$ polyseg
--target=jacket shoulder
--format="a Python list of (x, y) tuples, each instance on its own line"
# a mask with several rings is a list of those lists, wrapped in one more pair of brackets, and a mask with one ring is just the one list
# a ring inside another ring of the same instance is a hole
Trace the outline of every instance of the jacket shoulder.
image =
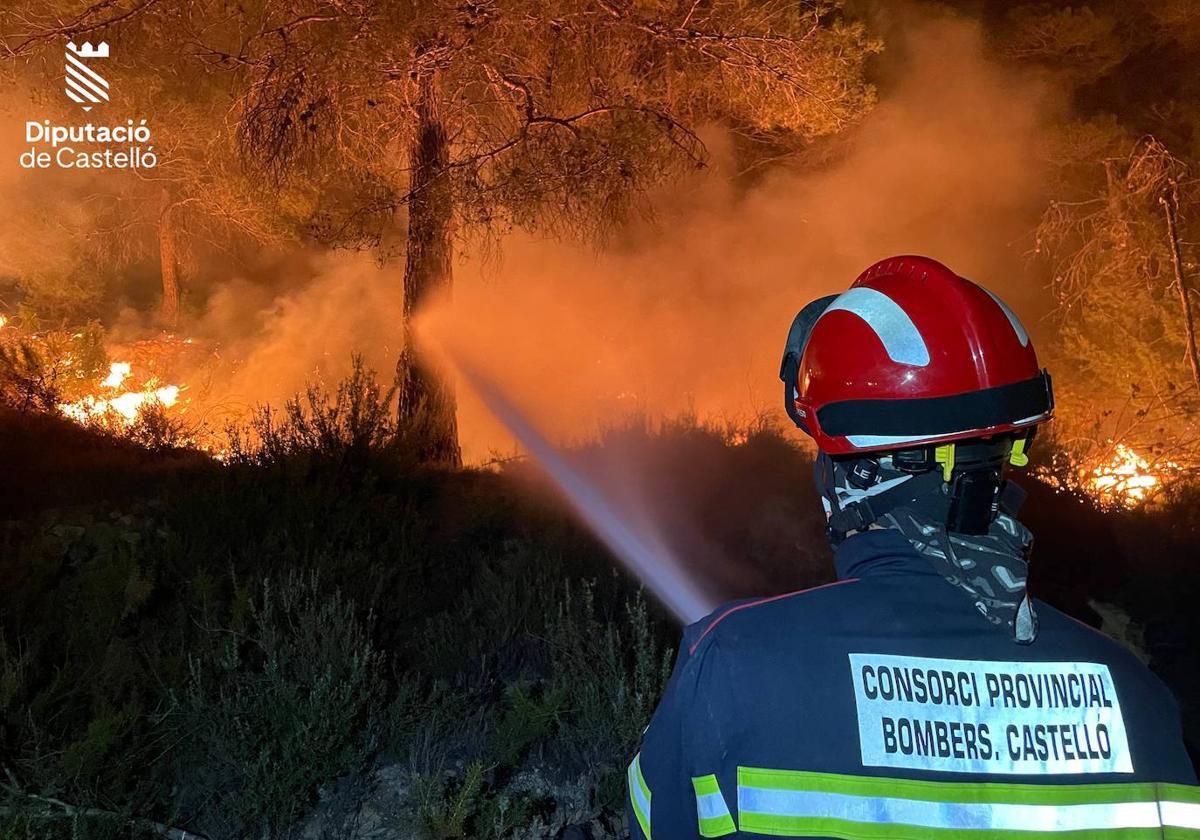
[(1067, 643), (1082, 656), (1088, 656), (1140, 677), (1150, 686), (1162, 692), (1174, 702), (1173, 696), (1165, 684), (1131, 648), (1099, 630), (1038, 599), (1034, 599), (1035, 607), (1041, 623), (1039, 638), (1045, 637), (1057, 642)]
[(784, 622), (793, 633), (799, 624), (811, 620), (814, 615), (820, 612), (821, 606), (841, 601), (856, 579), (847, 579), (778, 595), (727, 602), (718, 607), (709, 615), (687, 627), (683, 637), (683, 644), (689, 656), (695, 655), (721, 635), (753, 633), (757, 630), (770, 632)]

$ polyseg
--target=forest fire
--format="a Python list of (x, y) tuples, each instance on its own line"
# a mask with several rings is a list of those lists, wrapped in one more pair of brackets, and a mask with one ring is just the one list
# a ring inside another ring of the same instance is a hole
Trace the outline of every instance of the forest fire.
[(1103, 506), (1117, 506), (1131, 508), (1144, 503), (1163, 488), (1164, 473), (1179, 468), (1175, 463), (1168, 462), (1155, 466), (1124, 443), (1116, 443), (1110, 456), (1099, 464), (1081, 469), (1084, 491)]
[[(1199, 743), (1200, 590), (1200, 84), (1200, 2), (772, 0), (229, 3), (216, 0), (7, 0), (0, 4), (0, 200), (0, 732), (0, 836), (317, 837), (630, 838), (786, 830), (870, 836), (995, 825), (1014, 834), (1189, 834), (1200, 825), (1191, 746)], [(979, 702), (978, 685), (1024, 677), (1048, 702)], [(1006, 456), (1029, 499), (1019, 516), (992, 519)], [(942, 701), (899, 703), (886, 689), (945, 676)], [(1088, 703), (1056, 702), (1052, 689), (1086, 683)], [(818, 317), (781, 346), (799, 306)], [(1034, 440), (1007, 453), (1000, 429)], [(759, 788), (734, 762), (763, 767)]]
[(64, 415), (81, 423), (117, 416), (128, 422), (136, 420), (140, 412), (152, 405), (171, 407), (176, 405), (183, 387), (176, 385), (160, 385), (153, 377), (145, 382), (140, 390), (128, 390), (108, 396), (103, 393), (117, 391), (132, 374), (132, 363), (123, 361), (111, 362), (108, 375), (100, 384), (102, 394), (86, 396), (76, 401), (60, 403), (58, 408)]

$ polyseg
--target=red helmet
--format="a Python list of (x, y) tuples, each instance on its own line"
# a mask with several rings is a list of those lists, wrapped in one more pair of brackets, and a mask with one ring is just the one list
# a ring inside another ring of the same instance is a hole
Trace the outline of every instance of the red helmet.
[(1013, 312), (995, 295), (927, 257), (905, 255), (882, 260), (864, 271), (846, 292), (814, 301), (797, 315), (790, 332), (781, 375), (785, 383), (785, 401), (790, 417), (827, 453), (834, 455), (912, 448), (1030, 429), (1052, 417), (1053, 399), (1049, 374), (1040, 368), (1030, 337)]

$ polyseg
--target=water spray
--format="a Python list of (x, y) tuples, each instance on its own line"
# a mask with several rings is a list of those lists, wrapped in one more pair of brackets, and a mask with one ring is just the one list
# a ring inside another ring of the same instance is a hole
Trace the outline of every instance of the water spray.
[(533, 457), (568, 500), (575, 511), (614, 554), (682, 623), (689, 624), (709, 614), (717, 605), (698, 586), (657, 534), (629, 522), (599, 487), (565, 459), (491, 380), (459, 358), (454, 357), (461, 375), (479, 395), (487, 407)]

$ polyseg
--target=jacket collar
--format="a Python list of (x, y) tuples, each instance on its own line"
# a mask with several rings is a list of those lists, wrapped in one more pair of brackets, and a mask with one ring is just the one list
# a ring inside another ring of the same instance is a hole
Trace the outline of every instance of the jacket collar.
[(847, 538), (834, 550), (834, 561), (838, 579), (859, 578), (882, 574), (914, 574), (937, 575), (936, 571), (916, 550), (903, 534), (893, 529), (876, 529), (857, 533)]

